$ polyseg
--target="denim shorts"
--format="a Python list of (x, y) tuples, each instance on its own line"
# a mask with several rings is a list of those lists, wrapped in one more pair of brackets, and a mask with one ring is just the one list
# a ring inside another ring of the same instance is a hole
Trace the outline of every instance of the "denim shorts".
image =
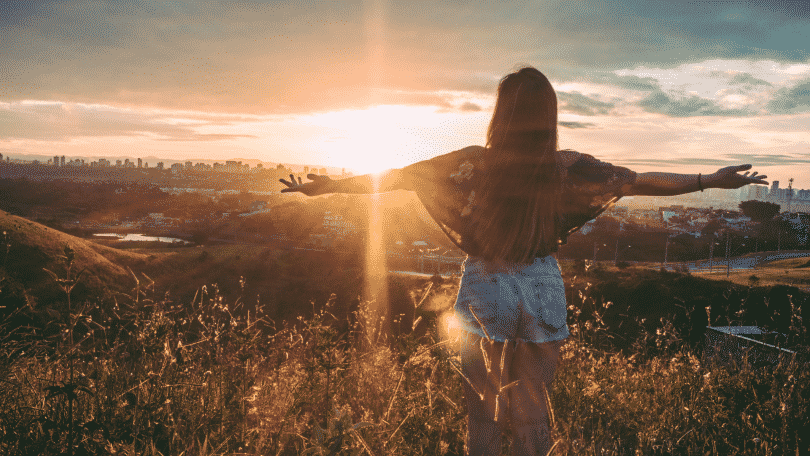
[(556, 259), (551, 255), (536, 260), (531, 264), (500, 262), (491, 262), (477, 256), (468, 256), (463, 265), (463, 274), (458, 295), (454, 307), (457, 322), (460, 329), (499, 341), (522, 339), (531, 342), (547, 342), (565, 339), (570, 335), (566, 321), (567, 313), (564, 282)]

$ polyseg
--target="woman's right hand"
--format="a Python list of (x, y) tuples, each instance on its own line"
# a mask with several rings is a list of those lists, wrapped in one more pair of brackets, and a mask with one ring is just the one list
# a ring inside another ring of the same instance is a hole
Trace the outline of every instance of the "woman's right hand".
[(330, 193), (326, 189), (327, 185), (332, 182), (332, 179), (326, 176), (311, 174), (306, 175), (312, 182), (303, 183), (300, 177), (296, 178), (293, 174), (290, 174), (290, 182), (284, 179), (280, 179), (281, 183), (285, 184), (289, 188), (282, 189), (281, 193), (290, 192), (300, 192), (308, 196), (315, 196), (326, 193)]

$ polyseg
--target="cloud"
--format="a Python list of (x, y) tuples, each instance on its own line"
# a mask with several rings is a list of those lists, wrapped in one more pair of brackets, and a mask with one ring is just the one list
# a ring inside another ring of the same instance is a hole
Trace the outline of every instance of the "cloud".
[(558, 125), (565, 128), (575, 129), (579, 129), (595, 127), (596, 125), (592, 123), (581, 122), (573, 121), (558, 121)]
[(707, 116), (744, 116), (751, 115), (751, 112), (743, 109), (724, 109), (711, 100), (699, 97), (694, 95), (678, 99), (670, 98), (664, 91), (659, 90), (652, 93), (636, 104), (648, 112), (665, 114), (674, 117)]
[(810, 154), (797, 154), (793, 155), (777, 154), (728, 154), (727, 156), (736, 163), (749, 163), (758, 166), (798, 165), (799, 164), (810, 164)]
[(762, 79), (757, 78), (753, 76), (749, 73), (737, 73), (729, 80), (729, 84), (742, 84), (754, 86), (764, 85), (767, 86), (772, 86), (774, 85)]
[(692, 158), (685, 157), (681, 158), (664, 159), (644, 158), (634, 158), (617, 161), (626, 166), (640, 166), (663, 167), (692, 166), (697, 165), (723, 167), (739, 163), (731, 160), (700, 158)]
[(474, 112), (481, 111), (482, 109), (480, 105), (470, 102), (464, 102), (463, 104), (459, 106), (458, 110), (465, 112)]
[(603, 102), (587, 96), (575, 91), (571, 92), (558, 92), (557, 95), (560, 102), (560, 110), (578, 114), (591, 116), (608, 114), (612, 110), (615, 105), (612, 103)]
[(773, 97), (769, 102), (767, 106), (768, 110), (772, 113), (779, 114), (792, 114), (810, 111), (810, 78), (801, 81), (799, 84), (789, 88), (782, 88), (776, 91)]
[(589, 81), (597, 83), (610, 85), (625, 89), (641, 91), (651, 91), (661, 88), (657, 80), (651, 77), (641, 77), (634, 75), (619, 75), (612, 72), (607, 73), (592, 73), (585, 76)]
[(193, 114), (186, 119), (178, 118), (178, 113), (121, 109), (108, 106), (94, 106), (56, 102), (25, 103), (11, 103), (0, 111), (0, 137), (6, 140), (27, 139), (50, 141), (66, 141), (79, 137), (151, 137), (165, 141), (220, 141), (239, 138), (256, 138), (252, 135), (208, 133), (204, 132), (205, 128), (230, 124), (235, 120), (211, 115), (205, 118), (203, 113)]
[(123, 1), (33, 1), (4, 3), (0, 15), (0, 99), (52, 99), (256, 113), (286, 113), (359, 107), (367, 100), (369, 87), (432, 91), (459, 90), (493, 94), (498, 80), (519, 61), (537, 65), (543, 72), (595, 72), (594, 81), (632, 90), (653, 91), (657, 85), (650, 77), (609, 75), (612, 70), (640, 65), (671, 67), (690, 62), (721, 58), (771, 58), (777, 61), (804, 61), (810, 54), (802, 44), (810, 31), (807, 10), (793, 4), (769, 2), (686, 2), (635, 0), (564, 0), (497, 2), (380, 2), (379, 15), (371, 20), (366, 2), (257, 1), (211, 2), (139, 0)]

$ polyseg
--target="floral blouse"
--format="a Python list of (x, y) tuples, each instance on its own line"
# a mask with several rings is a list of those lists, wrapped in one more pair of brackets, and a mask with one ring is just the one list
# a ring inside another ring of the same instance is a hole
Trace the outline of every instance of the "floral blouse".
[[(482, 174), (484, 147), (471, 146), (466, 148), (406, 166), (403, 170), (424, 206), (440, 227), (457, 246), (469, 254), (475, 254), (469, 224), (470, 216), (476, 208), (476, 189)], [(566, 243), (568, 236), (599, 215), (626, 194), (635, 182), (636, 173), (626, 168), (603, 162), (589, 155), (571, 151), (561, 151), (568, 154), (575, 154), (573, 164), (561, 169), (563, 182), (560, 245)]]

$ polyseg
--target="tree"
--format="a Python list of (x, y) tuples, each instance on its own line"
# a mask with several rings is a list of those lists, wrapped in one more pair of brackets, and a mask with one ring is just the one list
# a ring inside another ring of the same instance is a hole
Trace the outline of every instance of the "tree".
[(745, 215), (755, 222), (763, 222), (771, 220), (778, 214), (781, 208), (779, 204), (754, 200), (740, 202), (739, 207), (743, 213)]

